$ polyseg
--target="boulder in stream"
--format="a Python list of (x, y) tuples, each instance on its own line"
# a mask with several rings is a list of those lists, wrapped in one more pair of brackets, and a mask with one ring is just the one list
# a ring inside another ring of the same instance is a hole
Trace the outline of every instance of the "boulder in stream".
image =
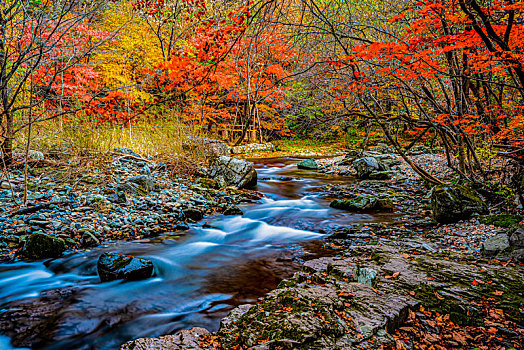
[(210, 177), (216, 179), (222, 185), (234, 186), (238, 188), (248, 188), (256, 186), (257, 182), (257, 173), (252, 164), (246, 161), (237, 158), (224, 156), (221, 156), (213, 159), (208, 170)]
[(226, 215), (242, 215), (244, 214), (242, 210), (237, 206), (234, 205), (230, 205), (224, 210), (223, 214)]
[(311, 158), (313, 159), (307, 159), (302, 161), (297, 164), (297, 168), (301, 169), (310, 170), (318, 170), (319, 168), (319, 167), (315, 159)]
[(141, 258), (109, 252), (105, 252), (99, 258), (97, 264), (97, 268), (99, 276), (102, 282), (112, 281), (117, 279), (134, 280), (138, 280), (150, 278), (153, 274), (154, 267), (152, 262), (150, 260)]
[(474, 190), (461, 185), (438, 185), (433, 188), (431, 194), (431, 206), (435, 220), (440, 223), (452, 223), (468, 219), (475, 213), (480, 214), (487, 214), (488, 210), (487, 206)]
[(64, 240), (47, 234), (41, 233), (32, 233), (27, 239), (24, 245), (23, 252), (25, 257), (33, 259), (56, 258), (60, 257), (66, 249), (66, 246)]

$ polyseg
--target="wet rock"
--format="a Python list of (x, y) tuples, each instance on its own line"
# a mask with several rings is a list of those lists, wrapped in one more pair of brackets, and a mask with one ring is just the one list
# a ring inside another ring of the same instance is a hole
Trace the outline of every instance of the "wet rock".
[(358, 196), (354, 198), (350, 199), (338, 199), (334, 200), (330, 203), (330, 207), (338, 209), (346, 210), (351, 211), (365, 211), (380, 210), (384, 210), (388, 211), (394, 208), (392, 200), (388, 198), (381, 198), (373, 196), (367, 196)]
[(100, 240), (91, 232), (87, 231), (82, 234), (82, 239), (81, 237), (82, 242), (82, 245), (85, 247), (92, 247), (97, 246), (100, 244)]
[(153, 350), (151, 349), (160, 350), (195, 350), (202, 349), (200, 346), (202, 336), (206, 336), (210, 334), (208, 330), (200, 327), (195, 327), (188, 330), (183, 330), (174, 335), (168, 335), (157, 338), (140, 338), (124, 344), (120, 347), (120, 350)]
[(232, 205), (226, 208), (223, 213), (225, 215), (242, 215), (244, 214), (242, 210), (239, 207)]
[(366, 157), (360, 158), (355, 160), (352, 164), (357, 172), (357, 177), (360, 179), (365, 179), (369, 178), (370, 174), (374, 172), (386, 171), (389, 170), (387, 166), (373, 157)]
[(438, 185), (433, 188), (431, 194), (431, 206), (435, 220), (440, 223), (452, 223), (468, 219), (475, 213), (480, 214), (484, 214), (488, 212), (487, 206), (482, 199), (478, 196), (476, 192), (462, 185)]
[(318, 170), (319, 167), (315, 159), (309, 159), (301, 161), (297, 164), (297, 168), (301, 169), (312, 170)]
[(34, 259), (53, 258), (57, 258), (61, 256), (66, 249), (66, 246), (64, 240), (47, 234), (41, 233), (32, 233), (27, 239), (24, 245), (23, 252), (24, 256), (28, 258)]
[(219, 183), (223, 182), (227, 185), (234, 186), (238, 188), (248, 188), (256, 186), (257, 182), (257, 173), (252, 164), (243, 160), (231, 157), (221, 156), (212, 160), (208, 173), (209, 172), (210, 177), (216, 179)]
[(180, 222), (176, 224), (175, 229), (176, 230), (185, 231), (190, 229), (190, 228), (187, 223), (183, 222)]
[(216, 156), (226, 156), (230, 154), (230, 147), (228, 146), (222, 141), (208, 138), (191, 136), (187, 138), (183, 141), (183, 149), (187, 151), (198, 152), (202, 152), (205, 156), (209, 157)]
[(97, 264), (97, 268), (99, 276), (102, 282), (105, 282), (119, 279), (132, 280), (137, 280), (150, 278), (153, 273), (153, 264), (150, 260), (114, 253), (109, 253), (105, 252), (99, 258)]
[(187, 208), (183, 210), (183, 212), (184, 216), (188, 219), (195, 221), (195, 222), (198, 221), (202, 220), (203, 216), (203, 212), (198, 209), (194, 208)]
[(219, 189), (219, 186), (216, 180), (207, 178), (198, 178), (195, 182), (195, 184), (207, 189)]

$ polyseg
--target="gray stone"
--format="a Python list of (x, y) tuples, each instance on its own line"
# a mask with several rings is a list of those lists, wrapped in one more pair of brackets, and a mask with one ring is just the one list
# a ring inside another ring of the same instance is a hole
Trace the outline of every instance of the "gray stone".
[(269, 142), (261, 144), (257, 143), (255, 143), (244, 145), (231, 147), (231, 153), (234, 154), (241, 154), (259, 152), (265, 152), (274, 151), (275, 149), (274, 145)]
[(509, 230), (507, 234), (509, 238), (509, 244), (512, 246), (520, 247), (524, 247), (524, 229), (522, 228), (517, 228)]
[(196, 152), (200, 152), (207, 157), (226, 156), (231, 154), (230, 147), (226, 145), (223, 141), (202, 137), (191, 136), (187, 138), (183, 141), (183, 149), (187, 151)]
[(369, 178), (369, 175), (374, 172), (385, 171), (389, 170), (387, 166), (373, 157), (366, 157), (360, 158), (355, 160), (352, 164), (357, 172), (357, 177), (360, 179), (365, 179)]
[(128, 148), (122, 147), (118, 147), (114, 148), (113, 152), (118, 153), (125, 155), (131, 156), (133, 157), (142, 158), (141, 156), (132, 150)]
[(492, 256), (496, 255), (501, 252), (510, 247), (510, 244), (507, 233), (502, 233), (495, 236), (489, 238), (485, 240), (482, 244), (482, 250), (484, 254), (488, 256)]
[(315, 159), (309, 159), (301, 161), (297, 164), (297, 168), (301, 169), (312, 170), (317, 170), (319, 167)]
[(57, 258), (61, 256), (66, 249), (66, 246), (64, 240), (47, 234), (41, 233), (32, 233), (27, 239), (24, 245), (23, 253), (25, 257), (33, 259), (53, 258)]
[(487, 206), (481, 198), (473, 190), (461, 185), (438, 185), (433, 188), (431, 192), (431, 206), (435, 220), (440, 223), (452, 223), (468, 219), (475, 213), (480, 214), (486, 214), (488, 210)]
[(210, 177), (215, 179), (219, 182), (223, 182), (227, 185), (239, 188), (248, 188), (256, 186), (257, 182), (257, 173), (252, 164), (243, 160), (231, 157), (221, 156), (212, 160), (209, 170), (208, 170)]
[(200, 346), (202, 336), (206, 336), (210, 334), (208, 330), (200, 327), (195, 327), (188, 330), (183, 330), (174, 335), (168, 335), (157, 338), (140, 338), (126, 343), (121, 346), (119, 350), (195, 350), (203, 349)]
[(146, 175), (138, 175), (128, 179), (130, 180), (118, 187), (119, 191), (135, 195), (145, 195), (152, 191), (156, 190), (156, 185), (154, 181), (150, 176)]

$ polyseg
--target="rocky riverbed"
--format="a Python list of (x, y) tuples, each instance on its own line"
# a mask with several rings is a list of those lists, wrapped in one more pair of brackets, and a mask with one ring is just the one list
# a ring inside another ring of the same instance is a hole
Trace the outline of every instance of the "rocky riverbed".
[[(322, 173), (361, 177), (360, 181), (343, 184), (330, 184), (304, 192), (322, 196), (335, 207), (361, 213), (391, 211), (396, 218), (388, 223), (359, 223), (330, 232), (329, 244), (340, 252), (336, 256), (308, 261), (292, 278), (282, 281), (277, 289), (268, 294), (255, 305), (244, 305), (235, 309), (221, 323), (220, 329), (213, 333), (199, 327), (159, 338), (137, 340), (123, 345), (121, 349), (413, 349), (423, 348), (444, 349), (516, 349), (524, 347), (524, 271), (523, 267), (524, 229), (507, 229), (502, 224), (492, 225), (498, 216), (485, 216), (487, 209), (480, 195), (455, 187), (443, 187), (442, 191), (450, 191), (451, 203), (439, 203), (438, 198), (396, 154), (379, 150), (364, 155), (347, 155), (334, 158), (309, 160), (298, 164), (300, 168)], [(414, 156), (415, 162), (423, 162), (427, 171), (452, 179), (452, 172), (445, 166), (445, 156), (422, 151)], [(447, 211), (437, 218), (443, 222), (436, 222), (434, 213), (444, 206)]]

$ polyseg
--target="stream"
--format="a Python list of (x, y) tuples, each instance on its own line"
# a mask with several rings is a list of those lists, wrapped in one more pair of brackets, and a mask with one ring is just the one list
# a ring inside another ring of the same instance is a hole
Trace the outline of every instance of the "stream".
[[(6, 311), (16, 310), (18, 314), (14, 320), (2, 320), (10, 326), (0, 330), (0, 349), (11, 349), (32, 343), (34, 349), (115, 349), (125, 342), (140, 337), (152, 337), (198, 326), (214, 331), (218, 329), (220, 320), (236, 305), (254, 302), (300, 268), (302, 261), (335, 253), (323, 247), (322, 238), (326, 232), (358, 222), (384, 221), (381, 217), (346, 212), (329, 208), (329, 201), (320, 197), (315, 189), (325, 184), (342, 183), (354, 180), (347, 177), (325, 175), (314, 172), (297, 169), (295, 165), (300, 160), (292, 158), (254, 160), (259, 178), (258, 190), (267, 196), (258, 203), (241, 205), (243, 216), (211, 216), (192, 226), (189, 231), (132, 242), (115, 242), (82, 252), (68, 254), (62, 258), (33, 262), (0, 263), (0, 319)], [(97, 274), (96, 265), (98, 257), (105, 251), (110, 251), (148, 258), (154, 262), (156, 276), (147, 280), (130, 282), (116, 281), (101, 284)]]

